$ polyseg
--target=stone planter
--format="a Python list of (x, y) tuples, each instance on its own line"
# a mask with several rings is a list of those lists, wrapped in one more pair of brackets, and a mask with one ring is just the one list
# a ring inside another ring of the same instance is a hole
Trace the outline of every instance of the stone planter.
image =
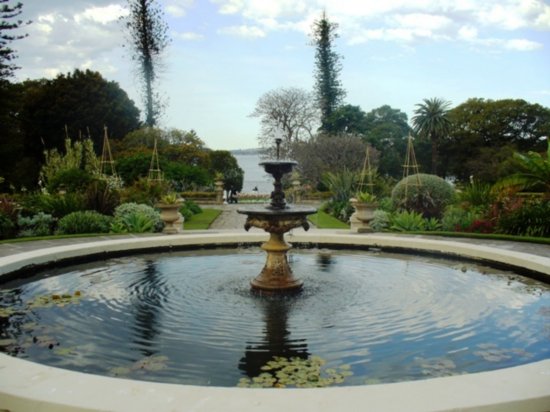
[(215, 183), (216, 201), (217, 204), (223, 204), (223, 187), (224, 183), (223, 180), (217, 180), (213, 183)]
[(350, 199), (351, 204), (355, 209), (355, 211), (350, 218), (350, 229), (355, 232), (362, 233), (368, 233), (373, 231), (369, 224), (372, 220), (374, 216), (374, 212), (378, 206), (378, 202), (361, 202), (356, 199)]
[(181, 206), (181, 202), (171, 204), (159, 203), (155, 205), (160, 211), (160, 217), (165, 225), (162, 233), (169, 234), (175, 234), (179, 232), (177, 227), (173, 224), (180, 219), (179, 209)]

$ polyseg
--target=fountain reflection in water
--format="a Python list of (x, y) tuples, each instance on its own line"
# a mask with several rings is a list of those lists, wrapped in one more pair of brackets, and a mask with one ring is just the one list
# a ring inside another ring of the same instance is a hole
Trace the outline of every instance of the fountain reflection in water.
[(251, 285), (254, 290), (270, 293), (286, 293), (300, 291), (304, 283), (295, 277), (288, 263), (287, 253), (292, 247), (284, 240), (284, 234), (297, 227), (302, 227), (307, 231), (309, 227), (307, 216), (316, 212), (315, 208), (303, 206), (290, 206), (286, 204), (285, 195), (282, 189), (282, 179), (284, 175), (290, 173), (297, 163), (293, 161), (279, 160), (281, 139), (276, 139), (277, 149), (277, 160), (261, 162), (259, 166), (263, 166), (266, 172), (274, 177), (274, 189), (271, 195), (271, 203), (267, 206), (256, 206), (237, 209), (239, 213), (247, 215), (245, 226), (247, 231), (252, 227), (261, 228), (270, 234), (270, 238), (261, 247), (267, 254), (265, 266), (257, 277), (251, 281)]

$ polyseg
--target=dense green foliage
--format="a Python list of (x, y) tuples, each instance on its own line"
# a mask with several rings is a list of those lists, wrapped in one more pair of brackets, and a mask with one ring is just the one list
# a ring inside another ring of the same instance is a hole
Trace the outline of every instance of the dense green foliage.
[(512, 170), (511, 163), (513, 151), (524, 153), (530, 150), (536, 152), (544, 151), (546, 144), (542, 138), (550, 135), (550, 109), (518, 99), (488, 100), (476, 98), (468, 100), (448, 112), (452, 127), (449, 134), (449, 139), (442, 144), (442, 157), (440, 166), (443, 174), (456, 177), (462, 181), (467, 181), (472, 175), (477, 180), (493, 183), (497, 180), (510, 174)]
[(392, 191), (392, 200), (394, 207), (416, 212), (421, 214), (425, 217), (439, 217), (443, 214), (444, 208), (453, 201), (454, 191), (453, 187), (444, 180), (435, 175), (421, 174), (415, 174), (403, 179), (396, 185)]
[(422, 214), (414, 211), (410, 211), (404, 210), (404, 211), (393, 213), (395, 214), (390, 215), (390, 229), (394, 231), (403, 232), (425, 230), (426, 224)]
[(19, 230), (18, 236), (22, 237), (39, 236), (46, 236), (52, 234), (55, 221), (52, 215), (47, 214), (40, 212), (33, 216), (27, 217), (20, 215), (19, 216), (17, 224), (18, 224)]
[(538, 202), (529, 202), (516, 209), (511, 212), (500, 217), (497, 230), (501, 233), (530, 236), (550, 237), (550, 202), (544, 201)]
[(97, 233), (108, 233), (110, 230), (110, 226), (113, 218), (110, 216), (103, 215), (95, 211), (85, 210), (87, 211), (78, 211), (70, 213), (59, 220), (57, 228), (57, 234), (74, 234)]
[(101, 149), (104, 131), (103, 126), (108, 125), (111, 138), (120, 138), (139, 126), (139, 111), (117, 83), (107, 81), (97, 72), (76, 70), (72, 73), (62, 74), (53, 79), (30, 80), (17, 84), (0, 85), (6, 94), (0, 92), (0, 103), (7, 103), (0, 105), (0, 120), (6, 119), (6, 132), (0, 141), (0, 161), (0, 175), (7, 179), (0, 189), (7, 190), (11, 185), (18, 189), (23, 186), (29, 189), (37, 187), (39, 171), (44, 162), (44, 150), (55, 149), (61, 153), (65, 152), (65, 141), (67, 137), (73, 137), (73, 141), (80, 140), (78, 136), (91, 136), (96, 153)]

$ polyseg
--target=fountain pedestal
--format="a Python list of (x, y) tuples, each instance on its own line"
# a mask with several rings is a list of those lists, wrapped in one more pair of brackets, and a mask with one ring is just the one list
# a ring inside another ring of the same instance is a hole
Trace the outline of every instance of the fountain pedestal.
[(287, 252), (292, 246), (284, 240), (284, 234), (294, 228), (301, 227), (308, 231), (309, 227), (307, 215), (317, 212), (314, 208), (302, 206), (288, 207), (280, 210), (276, 210), (261, 206), (252, 206), (248, 208), (240, 208), (237, 212), (248, 215), (245, 225), (247, 231), (253, 226), (264, 230), (270, 234), (269, 240), (260, 246), (267, 254), (266, 263), (259, 275), (250, 282), (253, 289), (269, 292), (282, 293), (298, 291), (302, 288), (303, 282), (295, 277), (288, 263)]
[(270, 293), (287, 293), (302, 289), (303, 282), (295, 278), (287, 261), (287, 251), (292, 247), (284, 239), (284, 234), (294, 228), (303, 227), (306, 231), (310, 228), (306, 216), (316, 212), (315, 208), (303, 206), (287, 206), (282, 188), (282, 178), (285, 174), (290, 173), (297, 162), (278, 160), (281, 140), (276, 138), (277, 149), (277, 160), (263, 162), (259, 165), (264, 167), (265, 171), (274, 177), (274, 189), (271, 195), (271, 203), (266, 206), (256, 206), (238, 209), (238, 213), (247, 215), (245, 227), (247, 231), (252, 227), (261, 228), (270, 234), (270, 239), (260, 247), (267, 252), (266, 264), (260, 274), (251, 281), (252, 288)]

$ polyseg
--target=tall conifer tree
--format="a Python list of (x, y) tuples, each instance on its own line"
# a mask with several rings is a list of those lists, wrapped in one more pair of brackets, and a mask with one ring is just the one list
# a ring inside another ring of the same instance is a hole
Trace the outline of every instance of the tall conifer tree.
[(321, 114), (321, 131), (328, 131), (328, 119), (333, 112), (342, 102), (346, 94), (339, 79), (339, 75), (342, 69), (341, 56), (333, 50), (333, 41), (338, 37), (337, 30), (338, 25), (330, 21), (323, 10), (322, 17), (314, 22), (312, 36), (313, 44), (316, 49), (315, 58), (315, 92), (316, 98)]
[(16, 18), (22, 13), (23, 4), (19, 2), (12, 6), (9, 3), (10, 0), (0, 0), (0, 80), (6, 80), (12, 76), (15, 70), (20, 68), (14, 64), (13, 61), (17, 56), (15, 51), (8, 46), (12, 41), (24, 38), (28, 34), (13, 34), (12, 30), (16, 30), (22, 26), (30, 23), (30, 21), (25, 22), (21, 20), (13, 20)]
[(163, 18), (163, 12), (154, 0), (128, 0), (130, 13), (125, 22), (130, 39), (130, 44), (133, 54), (133, 59), (138, 62), (138, 66), (141, 77), (143, 90), (142, 90), (145, 107), (145, 124), (151, 127), (157, 123), (161, 110), (161, 104), (158, 95), (154, 90), (155, 84), (158, 79), (158, 74), (161, 63), (162, 53), (170, 41), (167, 34), (168, 27)]

